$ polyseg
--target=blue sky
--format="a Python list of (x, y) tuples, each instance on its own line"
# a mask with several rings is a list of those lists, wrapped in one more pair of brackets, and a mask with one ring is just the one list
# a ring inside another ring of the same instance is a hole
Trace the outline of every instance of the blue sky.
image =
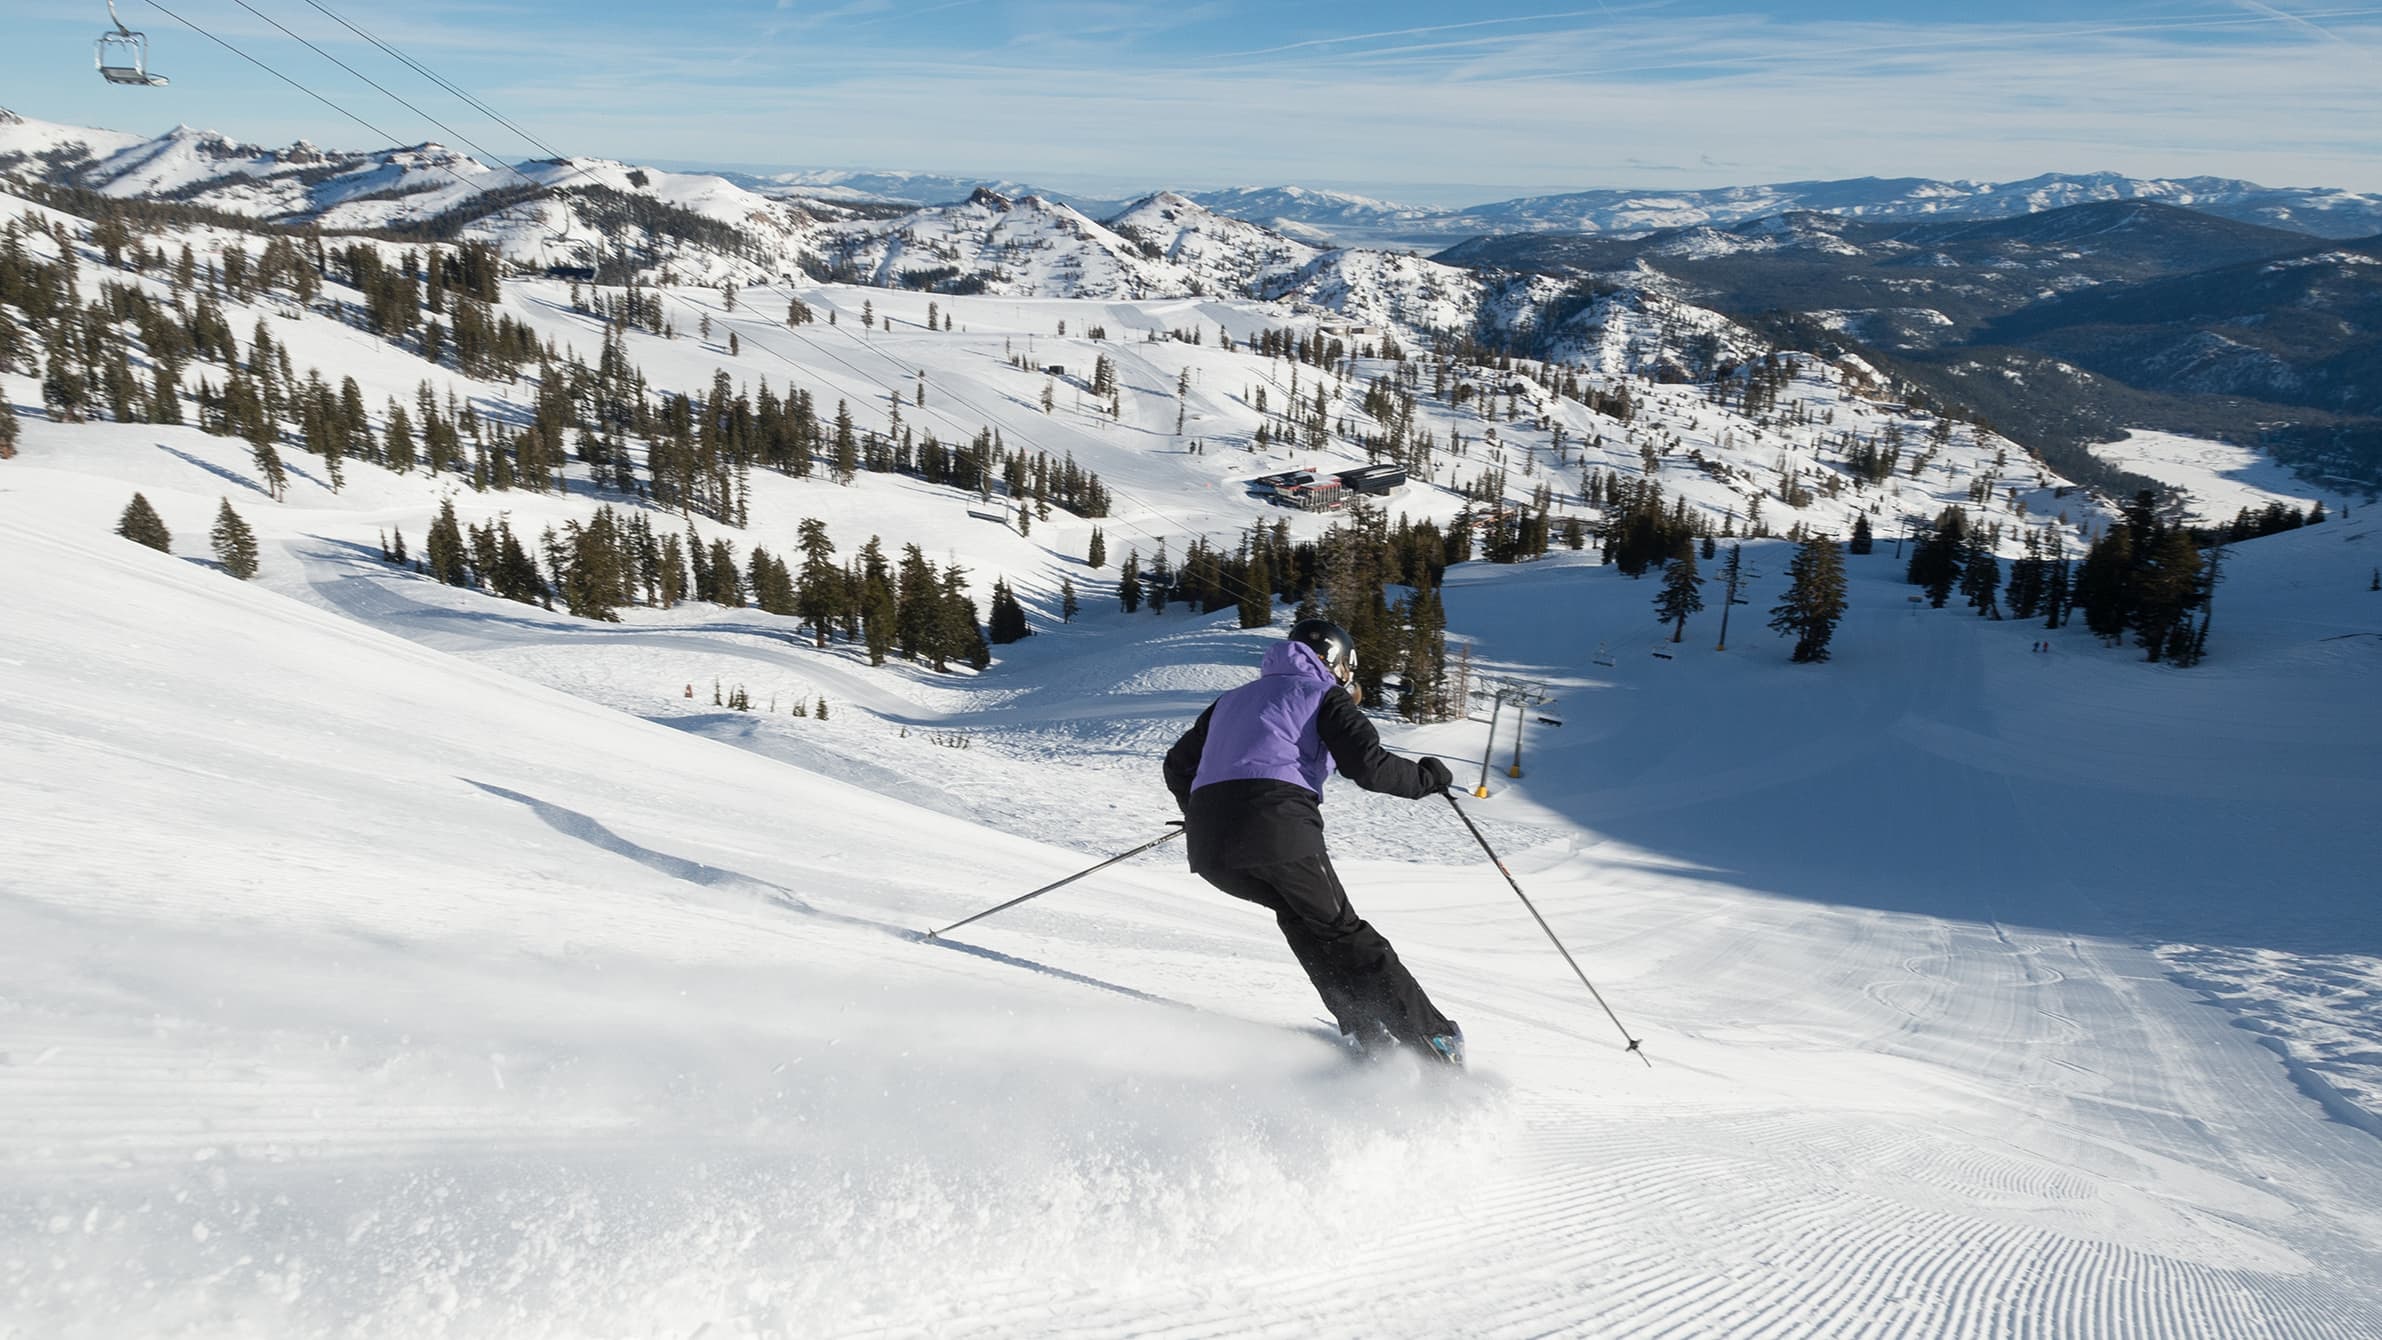
[[(326, 9), (393, 43), (561, 151), (683, 163), (900, 168), (998, 175), (1090, 191), (1295, 182), (1444, 204), (1587, 186), (1699, 186), (1860, 175), (2018, 178), (2049, 170), (2231, 175), (2277, 184), (2382, 188), (2382, 4), (2190, 0), (1894, 4), (1871, 0), (1558, 0), (1546, 4), (1218, 0), (697, 0), (547, 4), (502, 0), (417, 0), (401, 6), (318, 0), (164, 0), (168, 8), (292, 75), (399, 141), (469, 139), (507, 158), (536, 155), (521, 138), (345, 31)], [(223, 51), (146, 0), (118, 0), (172, 88), (112, 90), (90, 71), (87, 50), (105, 21), (103, 3), (1, 0), (0, 104), (37, 118), (151, 132), (184, 122), (252, 140), (364, 147), (379, 137)], [(275, 30), (260, 14), (288, 26), (461, 133), (450, 134)]]

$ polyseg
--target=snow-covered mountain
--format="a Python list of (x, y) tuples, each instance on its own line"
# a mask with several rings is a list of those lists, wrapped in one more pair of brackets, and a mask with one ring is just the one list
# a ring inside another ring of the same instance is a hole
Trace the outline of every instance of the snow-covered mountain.
[[(172, 201), (273, 223), (315, 223), (327, 229), (428, 229), (495, 243), (508, 259), (533, 268), (747, 281), (823, 273), (883, 286), (1060, 298), (1246, 297), (1291, 289), (1319, 249), (1163, 191), (1095, 219), (1061, 198), (975, 186), (964, 197), (887, 216), (888, 187), (932, 195), (960, 183), (948, 178), (797, 174), (770, 179), (678, 173), (590, 157), (492, 166), (434, 143), (360, 154), (329, 152), (304, 143), (273, 151), (182, 126), (152, 140), (15, 119), (0, 127), (0, 172), (74, 185), (114, 198)], [(1452, 294), (1446, 300), (1372, 301), (1356, 316), (1377, 321), (1395, 309), (1420, 319), (1472, 312), (1478, 295)], [(1420, 262), (1357, 259), (1352, 267), (1429, 270), (1428, 288), (1478, 287), (1464, 272)], [(1337, 286), (1317, 281), (1307, 300), (1330, 302)]]
[(964, 201), (919, 210), (886, 223), (859, 227), (840, 241), (837, 254), (842, 274), (876, 285), (1017, 296), (1123, 299), (1189, 295), (1204, 290), (1191, 272), (1065, 205), (1030, 195), (1014, 200), (981, 187)]
[(1207, 293), (1261, 293), (1318, 257), (1318, 249), (1281, 233), (1221, 214), (1174, 192), (1159, 192), (1136, 202), (1106, 221), (1109, 229), (1197, 277)]
[(129, 133), (66, 125), (33, 119), (0, 106), (0, 174), (43, 177), (143, 143), (143, 137)]
[(594, 157), (493, 165), (435, 143), (363, 152), (325, 150), (305, 141), (274, 150), (183, 126), (148, 140), (11, 117), (0, 124), (0, 173), (73, 185), (114, 199), (166, 201), (278, 224), (312, 224), (331, 231), (411, 229), (491, 242), (517, 264), (591, 271), (610, 260), (635, 270), (716, 280), (789, 276), (816, 265), (826, 249), (826, 219), (839, 213), (830, 206), (806, 207), (761, 196), (714, 175), (673, 173)]
[[(1908, 180), (1800, 183), (1663, 197), (1613, 192), (1538, 198), (1445, 215), (1460, 232), (1505, 229), (1425, 258), (1407, 251), (1313, 246), (1314, 225), (1287, 221), (1296, 236), (1231, 214), (1232, 210), (1284, 221), (1300, 209), (1341, 229), (1422, 227), (1429, 212), (1342, 193), (1246, 188), (1200, 196), (1166, 191), (1099, 213), (1057, 197), (977, 189), (964, 199), (907, 209), (849, 192), (898, 181), (732, 179), (590, 158), (491, 166), (433, 143), (355, 154), (302, 143), (270, 150), (183, 127), (151, 140), (12, 118), (0, 127), (0, 174), (282, 223), (488, 241), (519, 267), (582, 277), (751, 285), (823, 278), (960, 295), (1110, 300), (1257, 298), (1414, 344), (1465, 337), (1550, 358), (1593, 357), (1607, 373), (1646, 369), (1621, 355), (1646, 349), (1634, 313), (1713, 309), (1750, 321), (1781, 312), (1888, 351), (1937, 349), (1972, 334), (1982, 320), (2054, 294), (2172, 271), (2210, 246), (2207, 260), (2286, 251), (2306, 234), (2243, 224), (2163, 204), (2242, 205), (2263, 187), (2217, 179), (2148, 182), (2109, 176), (2047, 177), (1999, 185)], [(2006, 424), (2083, 476), (2097, 468), (2081, 445), (2145, 423), (2224, 434), (2258, 431), (2254, 407), (2130, 404), (2127, 388), (2093, 377), (2050, 397), (2008, 395), (2003, 374), (1966, 378), (1935, 371), (1929, 390)], [(2178, 358), (2227, 368), (2176, 385), (2282, 387), (2293, 371), (2289, 348), (2246, 354), (2221, 331), (2148, 361), (2129, 355), (2123, 366), (2160, 373)], [(2281, 425), (2294, 458), (2370, 478), (2370, 447), (2295, 421)], [(2373, 202), (2336, 193), (2299, 202), (2341, 225)], [(1708, 332), (1730, 349), (1757, 350), (1763, 342), (1724, 322)], [(2326, 371), (2323, 384), (2356, 383), (2361, 363)], [(913, 188), (957, 180), (913, 176)], [(2144, 238), (2165, 250), (2145, 259)]]
[(836, 203), (922, 206), (959, 202), (981, 190), (1014, 199), (1032, 196), (1067, 205), (1093, 217), (1103, 217), (1121, 207), (1125, 200), (1082, 194), (1006, 177), (975, 177), (923, 172), (855, 169), (805, 169), (758, 173), (723, 170), (718, 174), (765, 195), (793, 199), (812, 199)]

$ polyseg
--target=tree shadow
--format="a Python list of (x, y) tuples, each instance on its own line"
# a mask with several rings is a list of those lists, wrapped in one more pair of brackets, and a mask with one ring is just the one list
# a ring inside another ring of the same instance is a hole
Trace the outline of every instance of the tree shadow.
[(588, 815), (503, 787), (469, 778), (458, 778), (483, 792), (524, 806), (555, 831), (674, 879), (708, 889), (746, 892), (794, 913), (839, 925), (889, 935), (907, 942), (940, 948), (1139, 1001), (1184, 1010), (1198, 1010), (1190, 1004), (1029, 959), (970, 944), (928, 938), (924, 932), (867, 917), (820, 908), (784, 886), (721, 867), (655, 850), (630, 840)]
[(184, 462), (226, 481), (270, 498), (270, 492), (260, 483), (242, 474), (166, 444), (158, 443), (159, 449)]

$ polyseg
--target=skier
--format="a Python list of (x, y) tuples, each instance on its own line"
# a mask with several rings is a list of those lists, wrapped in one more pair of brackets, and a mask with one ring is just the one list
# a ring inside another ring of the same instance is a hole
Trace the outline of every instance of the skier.
[(1387, 1045), (1406, 1045), (1452, 1065), (1464, 1064), (1461, 1029), (1436, 1009), (1385, 938), (1356, 914), (1327, 856), (1319, 795), (1332, 767), (1364, 789), (1411, 798), (1441, 795), (1453, 779), (1447, 764), (1430, 756), (1412, 762), (1387, 754), (1357, 704), (1355, 644), (1346, 630), (1320, 618), (1296, 623), (1285, 641), (1267, 648), (1257, 681), (1221, 695), (1171, 748), (1163, 764), (1167, 784), (1184, 812), (1190, 868), (1223, 892), (1270, 909), (1292, 951), (1351, 1044), (1368, 1051)]

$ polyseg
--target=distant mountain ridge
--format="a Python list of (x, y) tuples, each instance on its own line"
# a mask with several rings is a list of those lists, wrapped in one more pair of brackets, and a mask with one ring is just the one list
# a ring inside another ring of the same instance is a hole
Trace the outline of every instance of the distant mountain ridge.
[[(2089, 203), (2142, 200), (2184, 207), (2221, 217), (2340, 240), (2382, 233), (2382, 194), (2321, 187), (2274, 187), (2226, 177), (2142, 178), (2103, 173), (2050, 173), (2011, 182), (1869, 177), (1682, 190), (1608, 188), (1509, 199), (1456, 208), (1422, 206), (1288, 184), (1175, 192), (1221, 215), (1253, 222), (1312, 245), (1361, 245), (1433, 251), (1477, 236), (1521, 232), (1573, 232), (1632, 236), (1694, 225), (1723, 226), (1800, 210), (1867, 219), (2004, 219)], [(982, 186), (1012, 197), (1039, 195), (1096, 215), (1122, 207), (1128, 201), (1056, 191), (1011, 181), (908, 173), (793, 172), (760, 178), (735, 178), (765, 193), (927, 205), (955, 200)]]
[[(1697, 225), (1723, 227), (1802, 210), (1873, 220), (2010, 218), (2088, 203), (2141, 199), (2326, 238), (2349, 239), (2382, 233), (2382, 194), (2323, 187), (2276, 187), (2225, 177), (2144, 178), (2100, 173), (2049, 173), (2009, 182), (1907, 177), (1815, 180), (1698, 189), (1604, 188), (1506, 199), (1457, 208), (1414, 205), (1340, 191), (1285, 185), (1166, 191), (1225, 217), (1250, 222), (1311, 247), (1372, 246), (1432, 252), (1483, 235), (1551, 232), (1631, 236)], [(30, 121), (0, 108), (0, 172), (35, 158), (55, 168), (81, 157), (96, 165), (121, 155), (177, 161), (188, 170), (213, 159), (213, 176), (249, 175), (269, 197), (276, 179), (356, 165), (377, 155), (324, 152), (302, 141), (279, 151), (238, 144), (219, 134), (180, 127), (155, 138)], [(803, 169), (778, 172), (698, 171), (683, 175), (714, 176), (753, 195), (818, 208), (882, 212), (962, 201), (981, 188), (1013, 200), (1031, 197), (1065, 205), (1090, 218), (1111, 217), (1149, 195), (1094, 195), (998, 177), (853, 169)], [(473, 172), (503, 170), (454, 153), (451, 164)], [(112, 175), (123, 178), (131, 164), (117, 163)]]
[(2091, 203), (2142, 200), (2184, 207), (2214, 216), (2332, 238), (2352, 238), (2382, 232), (2382, 196), (2328, 188), (2275, 188), (2228, 178), (2141, 179), (2110, 173), (2052, 174), (2003, 183), (1905, 178), (1862, 178), (1688, 191), (1602, 190), (1512, 200), (1455, 212), (1444, 231), (1446, 235), (1550, 231), (1636, 233), (1701, 224), (1721, 226), (1788, 212), (1809, 211), (1875, 220), (2008, 218)]

